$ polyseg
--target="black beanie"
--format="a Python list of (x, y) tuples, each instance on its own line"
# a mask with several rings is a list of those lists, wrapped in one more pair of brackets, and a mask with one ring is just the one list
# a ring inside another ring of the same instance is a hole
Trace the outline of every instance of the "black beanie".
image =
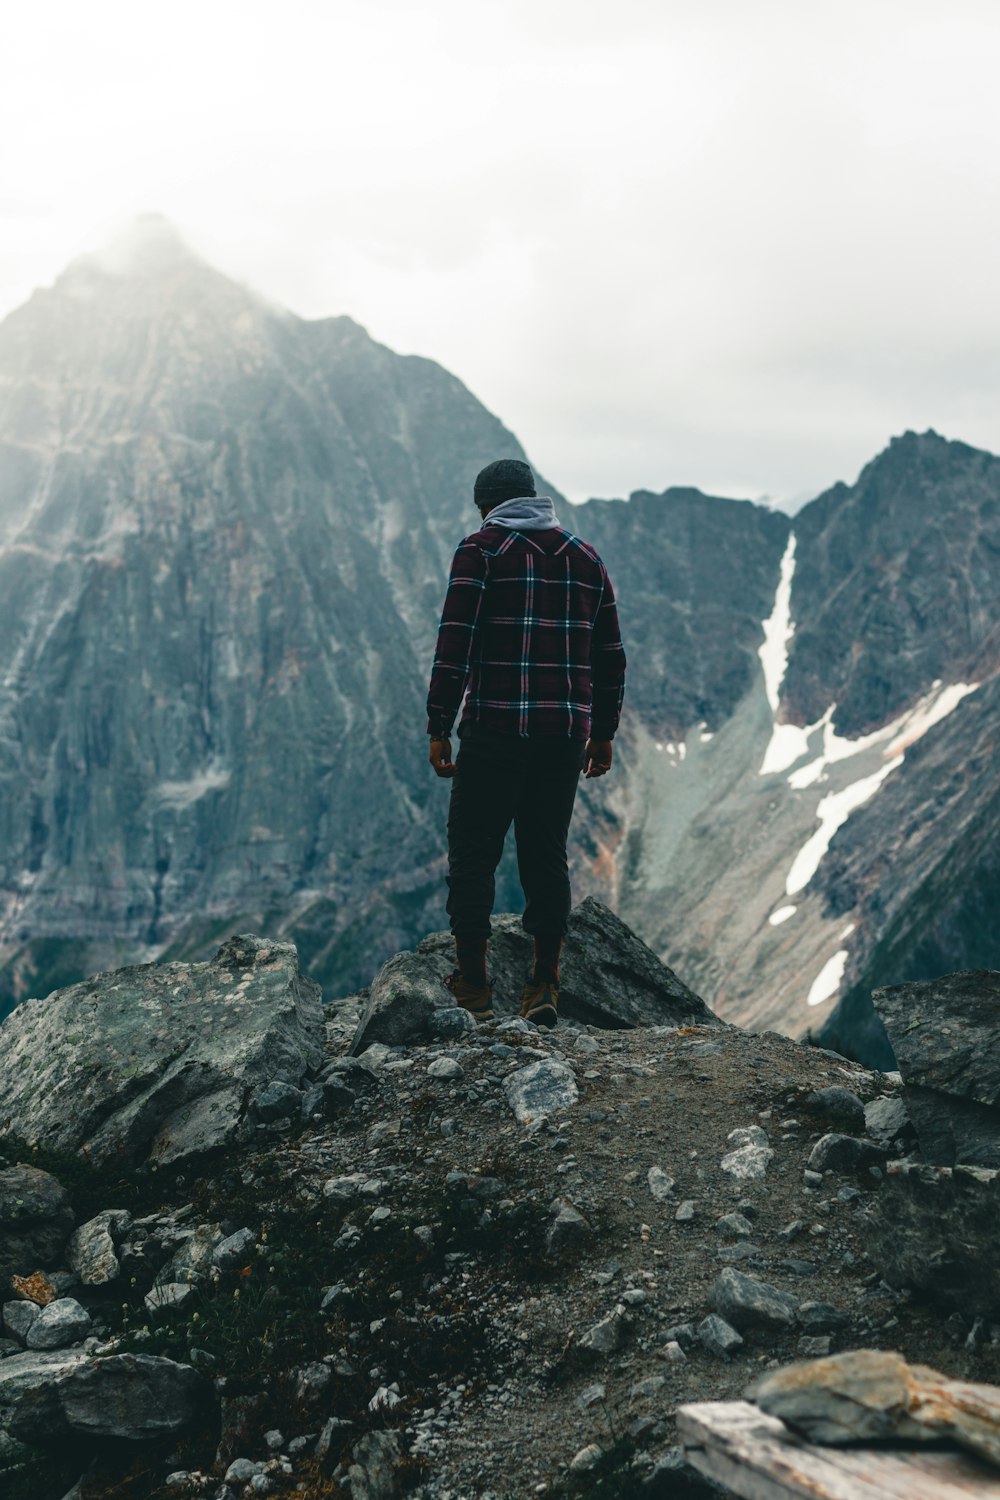
[(529, 465), (524, 461), (513, 459), (501, 459), (489, 464), (477, 475), (474, 486), (474, 497), (477, 505), (489, 504), (491, 508), (509, 499), (536, 495), (533, 475)]

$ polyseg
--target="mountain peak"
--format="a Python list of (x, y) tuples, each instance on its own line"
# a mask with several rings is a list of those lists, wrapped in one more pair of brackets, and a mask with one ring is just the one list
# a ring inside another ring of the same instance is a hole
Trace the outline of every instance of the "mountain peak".
[(162, 214), (150, 212), (139, 215), (96, 250), (84, 254), (71, 263), (69, 270), (97, 271), (107, 275), (142, 278), (151, 275), (158, 275), (182, 265), (201, 264), (201, 260), (190, 247), (173, 223)]

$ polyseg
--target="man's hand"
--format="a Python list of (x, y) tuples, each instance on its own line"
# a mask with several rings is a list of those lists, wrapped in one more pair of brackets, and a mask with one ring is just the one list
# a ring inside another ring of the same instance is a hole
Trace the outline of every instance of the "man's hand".
[(612, 742), (608, 740), (601, 740), (589, 739), (585, 750), (584, 773), (586, 778), (598, 777), (604, 775), (610, 770), (613, 758)]
[(442, 739), (431, 739), (429, 757), (430, 763), (438, 777), (449, 778), (455, 776), (456, 766), (452, 761), (451, 744), (449, 737)]

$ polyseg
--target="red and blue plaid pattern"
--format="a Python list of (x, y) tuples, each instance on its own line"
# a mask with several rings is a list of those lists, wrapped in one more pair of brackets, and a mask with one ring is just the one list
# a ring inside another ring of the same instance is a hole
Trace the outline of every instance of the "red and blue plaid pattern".
[(612, 739), (620, 721), (626, 664), (613, 589), (603, 562), (593, 547), (560, 528), (521, 532), (487, 524), (459, 545), (451, 568), (428, 694), (428, 733), (435, 738), (448, 737), (468, 683), (462, 720), (497, 732), (522, 736)]

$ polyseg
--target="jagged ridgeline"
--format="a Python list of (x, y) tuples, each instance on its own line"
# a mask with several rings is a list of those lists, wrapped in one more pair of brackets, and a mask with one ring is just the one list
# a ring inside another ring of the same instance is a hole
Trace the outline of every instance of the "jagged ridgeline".
[[(304, 968), (334, 997), (365, 983), (384, 957), (441, 925), (446, 789), (426, 769), (423, 697), (446, 571), (455, 542), (476, 523), (470, 484), (483, 462), (523, 452), (515, 439), (455, 378), (428, 360), (392, 354), (346, 317), (308, 322), (266, 302), (201, 262), (157, 219), (107, 254), (79, 261), (0, 325), (0, 986), (6, 1005), (128, 960), (207, 957), (231, 932), (256, 930), (297, 943)], [(867, 1000), (872, 986), (1000, 962), (996, 745), (1000, 643), (1000, 460), (965, 445), (909, 432), (866, 467), (855, 486), (837, 485), (790, 519), (764, 507), (676, 489), (562, 510), (562, 519), (601, 548), (616, 583), (631, 664), (615, 778), (583, 789), (572, 854), (576, 895), (605, 898), (727, 1020), (825, 1037), (883, 1063), (889, 1056)], [(498, 906), (516, 905), (513, 866), (503, 866)]]

